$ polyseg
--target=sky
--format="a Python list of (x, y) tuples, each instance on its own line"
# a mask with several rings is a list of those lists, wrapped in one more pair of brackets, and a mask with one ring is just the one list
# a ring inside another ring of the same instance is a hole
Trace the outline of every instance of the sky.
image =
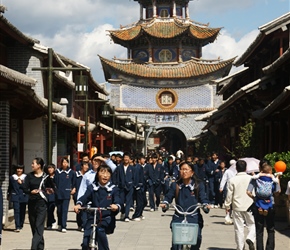
[[(0, 0), (0, 4), (6, 5), (7, 10), (4, 15), (8, 20), (22, 32), (27, 35), (39, 40), (42, 45), (53, 48), (56, 52), (91, 68), (92, 73), (95, 79), (99, 83), (104, 83), (105, 81), (100, 61), (98, 55), (110, 59), (115, 56), (118, 58), (126, 58), (127, 54), (127, 50), (121, 46), (113, 43), (108, 35), (108, 30), (120, 29), (120, 25), (127, 25), (135, 22), (139, 20), (139, 6), (138, 2), (131, 0)], [(209, 26), (213, 28), (222, 27), (223, 29), (215, 42), (203, 48), (203, 58), (208, 59), (216, 59), (219, 57), (225, 60), (234, 57), (242, 55), (248, 47), (255, 39), (259, 32), (258, 28), (263, 25), (273, 20), (290, 11), (290, 0), (192, 0), (189, 5), (189, 13), (192, 20), (203, 23), (209, 23)], [(233, 67), (232, 72), (238, 70)]]

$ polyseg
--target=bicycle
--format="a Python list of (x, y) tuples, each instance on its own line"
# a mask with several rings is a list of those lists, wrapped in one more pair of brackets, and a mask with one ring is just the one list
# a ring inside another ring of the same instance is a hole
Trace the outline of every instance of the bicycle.
[(101, 213), (100, 214), (100, 219), (99, 223), (101, 222), (102, 218), (102, 211), (107, 210), (111, 210), (111, 207), (95, 207), (88, 206), (84, 207), (81, 207), (78, 209), (90, 212), (94, 211), (94, 215), (93, 224), (91, 224), (92, 228), (92, 231), (90, 236), (89, 247), (92, 250), (97, 250), (98, 248), (96, 242), (97, 241), (96, 236), (96, 232), (98, 224), (97, 221), (97, 212)]
[[(196, 223), (188, 223), (187, 218), (188, 215), (195, 215), (198, 209), (202, 208), (205, 213), (209, 213), (209, 209), (207, 208), (207, 204), (202, 204), (198, 203), (198, 204), (190, 206), (185, 212), (182, 207), (178, 205), (173, 205), (174, 208), (179, 214), (184, 216), (183, 222), (179, 223), (175, 223), (177, 222), (172, 223), (172, 238), (173, 244), (180, 245), (182, 245), (178, 248), (181, 250), (188, 250), (190, 249), (192, 245), (196, 245), (197, 243), (198, 234), (199, 230), (199, 225)], [(188, 212), (194, 207), (196, 208), (192, 210), (193, 211)]]

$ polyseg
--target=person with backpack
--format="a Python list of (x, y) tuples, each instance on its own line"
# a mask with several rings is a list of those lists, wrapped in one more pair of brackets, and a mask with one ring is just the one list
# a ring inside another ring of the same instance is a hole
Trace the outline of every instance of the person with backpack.
[(263, 164), (261, 173), (258, 174), (253, 176), (252, 179), (255, 179), (257, 184), (256, 193), (255, 206), (256, 204), (259, 214), (262, 215), (267, 216), (268, 212), (269, 209), (273, 208), (273, 203), (271, 199), (272, 194), (273, 184), (276, 183), (276, 184), (279, 182), (277, 178), (272, 174), (272, 167), (267, 164)]
[[(258, 208), (256, 205), (252, 206), (253, 214), (255, 219), (256, 233), (256, 249), (259, 250), (264, 250), (264, 227), (266, 224), (267, 234), (266, 249), (275, 249), (275, 218), (274, 199), (274, 195), (275, 193), (279, 193), (281, 189), (279, 183), (274, 182), (272, 185), (272, 193), (270, 197), (267, 198), (271, 201), (273, 205), (270, 209), (269, 207), (267, 214), (261, 214), (258, 212)], [(247, 194), (254, 200), (254, 202), (259, 199), (256, 194), (258, 190), (258, 183), (257, 185), (258, 180), (254, 179), (252, 179), (248, 186), (247, 190)], [(265, 165), (270, 165), (269, 161), (265, 160), (261, 160), (259, 164), (261, 170), (263, 169)]]

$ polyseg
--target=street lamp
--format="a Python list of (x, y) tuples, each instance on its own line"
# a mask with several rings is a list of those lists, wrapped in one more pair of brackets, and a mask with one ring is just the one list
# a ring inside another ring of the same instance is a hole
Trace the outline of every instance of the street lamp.
[(75, 76), (76, 90), (76, 94), (79, 96), (83, 96), (86, 98), (82, 100), (74, 100), (77, 102), (85, 102), (85, 130), (84, 145), (83, 152), (87, 152), (88, 146), (88, 127), (89, 123), (88, 116), (88, 102), (108, 102), (108, 100), (89, 100), (88, 97), (89, 92), (88, 91), (88, 76), (84, 75), (83, 76), (81, 71), (79, 76)]
[[(113, 117), (112, 132), (112, 151), (116, 150), (115, 149), (115, 117), (118, 116), (127, 116), (129, 115), (115, 114), (115, 106), (112, 106), (112, 115), (110, 112), (110, 105), (106, 104), (104, 104), (102, 110), (102, 116), (105, 118), (107, 118), (111, 116)], [(131, 125), (131, 121), (128, 119), (126, 119), (125, 124), (126, 127), (129, 127)]]

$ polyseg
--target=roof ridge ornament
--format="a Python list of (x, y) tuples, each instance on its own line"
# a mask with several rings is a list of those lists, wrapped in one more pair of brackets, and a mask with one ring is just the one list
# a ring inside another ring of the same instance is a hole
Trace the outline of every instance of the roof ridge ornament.
[(0, 13), (6, 13), (4, 12), (8, 10), (7, 7), (1, 4), (0, 5)]

